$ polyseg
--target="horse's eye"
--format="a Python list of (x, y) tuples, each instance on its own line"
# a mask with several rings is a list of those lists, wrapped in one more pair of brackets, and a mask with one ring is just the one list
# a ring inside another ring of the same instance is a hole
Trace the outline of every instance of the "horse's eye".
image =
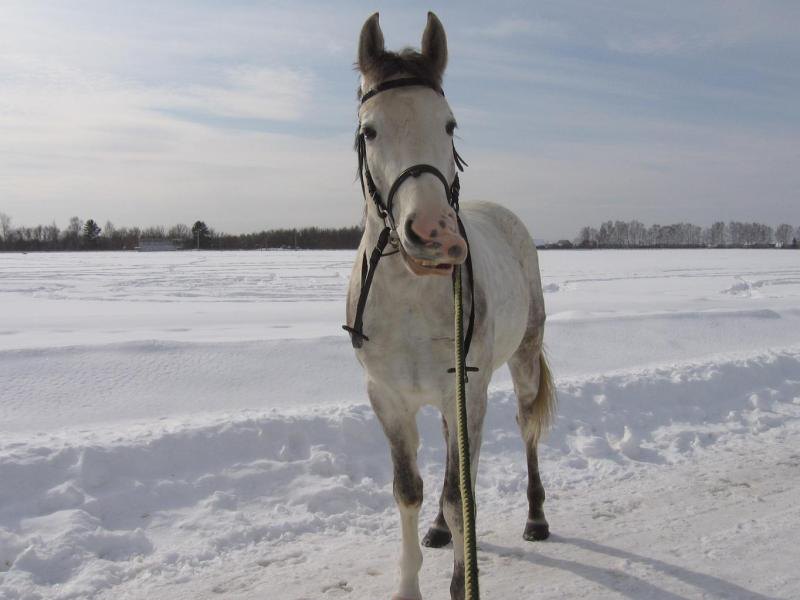
[(446, 130), (447, 134), (452, 136), (457, 125), (455, 121), (449, 121), (446, 126)]
[(362, 129), (362, 134), (366, 140), (374, 140), (377, 134), (376, 130), (372, 127), (368, 126), (364, 126)]

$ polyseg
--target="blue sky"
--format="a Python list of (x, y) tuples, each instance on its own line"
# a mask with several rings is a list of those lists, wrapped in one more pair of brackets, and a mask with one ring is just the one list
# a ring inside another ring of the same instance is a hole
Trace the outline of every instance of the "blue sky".
[(351, 145), (356, 116), (354, 59), (358, 33), (365, 18), (378, 9), (388, 47), (418, 46), (429, 8), (436, 12), (447, 30), (451, 55), (444, 86), (459, 122), (459, 150), (471, 165), (462, 179), (463, 197), (497, 200), (520, 213), (537, 238), (573, 237), (580, 225), (619, 218), (661, 223), (688, 220), (705, 225), (716, 218), (800, 223), (800, 2), (624, 2), (363, 3), (359, 2), (38, 2), (5, 0), (0, 11), (0, 209), (20, 224), (67, 221), (71, 215), (129, 225), (169, 224), (203, 219), (219, 230), (234, 232), (293, 225), (345, 225), (358, 222), (362, 208)]

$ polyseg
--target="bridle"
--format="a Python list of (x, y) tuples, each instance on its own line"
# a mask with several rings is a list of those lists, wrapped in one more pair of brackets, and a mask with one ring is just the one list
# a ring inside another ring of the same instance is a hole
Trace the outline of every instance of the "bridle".
[[(459, 215), (459, 204), (460, 186), (458, 171), (463, 172), (467, 164), (457, 152), (453, 143), (453, 157), (457, 171), (451, 184), (436, 166), (422, 163), (411, 166), (403, 170), (391, 184), (385, 203), (373, 180), (367, 160), (366, 147), (366, 139), (359, 122), (356, 137), (355, 147), (358, 157), (358, 173), (365, 201), (368, 193), (385, 225), (372, 252), (368, 264), (365, 252), (362, 258), (361, 289), (358, 301), (353, 326), (343, 325), (343, 329), (350, 333), (351, 341), (354, 348), (361, 348), (369, 338), (363, 332), (363, 316), (370, 287), (380, 258), (398, 253), (400, 249), (400, 242), (393, 214), (393, 202), (395, 195), (402, 184), (411, 177), (417, 178), (424, 173), (432, 174), (442, 183), (449, 206), (455, 211), (460, 233), (467, 243), (467, 255), (466, 264), (472, 298), (469, 321), (465, 338), (465, 357), (468, 351), (474, 328), (474, 284), (471, 254), (465, 230)], [(402, 87), (416, 86), (427, 87), (444, 96), (440, 87), (428, 79), (417, 77), (408, 77), (383, 82), (362, 95), (360, 99), (361, 106), (379, 93)], [(387, 244), (391, 244), (396, 250), (384, 253)], [(467, 367), (469, 371), (478, 369)]]
[[(361, 131), (360, 121), (356, 133), (356, 149), (358, 156), (358, 171), (363, 194), (366, 199), (367, 192), (376, 206), (379, 214), (391, 231), (396, 231), (396, 226), (393, 215), (393, 201), (396, 193), (402, 184), (410, 177), (418, 177), (423, 173), (429, 173), (437, 177), (444, 187), (448, 203), (458, 214), (459, 204), (460, 183), (457, 171), (452, 183), (448, 183), (446, 178), (438, 168), (428, 164), (417, 164), (403, 170), (394, 181), (391, 186), (385, 203), (373, 180), (367, 160), (365, 135)], [(444, 96), (443, 92), (440, 87), (426, 79), (417, 77), (410, 77), (385, 81), (362, 95), (360, 101), (361, 105), (382, 92), (402, 87), (417, 86), (427, 87)], [(468, 166), (458, 153), (453, 143), (453, 155), (455, 164), (458, 170), (463, 172), (464, 166)]]

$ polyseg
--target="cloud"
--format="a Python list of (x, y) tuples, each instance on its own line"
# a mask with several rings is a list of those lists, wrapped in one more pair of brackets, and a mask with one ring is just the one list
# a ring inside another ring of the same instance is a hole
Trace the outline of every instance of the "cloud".
[[(132, 2), (117, 2), (113, 11), (93, 0), (72, 4), (7, 0), (0, 55), (0, 208), (19, 223), (64, 222), (72, 215), (144, 225), (204, 218), (219, 230), (242, 231), (264, 226), (358, 223), (361, 204), (350, 145), (355, 112), (351, 64), (363, 8), (346, 2), (335, 10), (314, 1), (298, 7), (232, 1), (221, 8), (213, 3), (169, 2), (147, 10)], [(589, 221), (620, 217), (644, 220), (709, 220), (730, 209), (725, 218), (784, 219), (798, 190), (799, 88), (795, 67), (800, 51), (794, 24), (800, 10), (728, 1), (634, 7), (636, 2), (610, 7), (567, 0), (530, 9), (522, 5), (441, 10), (452, 50), (446, 88), (459, 120), (459, 149), (472, 165), (463, 178), (463, 198), (497, 199), (519, 211), (539, 237), (572, 236), (576, 214)], [(418, 40), (425, 14), (386, 8), (381, 21), (392, 47)]]
[(696, 2), (677, 11), (671, 4), (664, 4), (651, 11), (643, 12), (632, 19), (621, 19), (619, 24), (606, 28), (605, 42), (609, 49), (621, 53), (645, 55), (686, 55), (711, 50), (727, 50), (747, 47), (753, 50), (761, 46), (787, 42), (796, 47), (797, 23), (800, 16), (800, 6), (796, 3), (787, 3), (779, 7), (775, 5), (766, 8), (764, 4), (737, 0), (730, 0), (725, 2)]
[(202, 119), (186, 120), (153, 109), (167, 105), (209, 114), (238, 118), (297, 120), (306, 112), (312, 87), (311, 77), (284, 67), (233, 66), (225, 69), (217, 85), (154, 85), (84, 70), (55, 60), (7, 54), (0, 59), (0, 71), (16, 74), (0, 82), (0, 193), (2, 209), (20, 223), (49, 222), (52, 218), (63, 224), (73, 214), (125, 224), (153, 224), (191, 220), (201, 214), (219, 230), (240, 231), (272, 225), (332, 223), (343, 225), (359, 221), (360, 205), (354, 182), (349, 136), (308, 138), (203, 124)]
[(543, 38), (560, 38), (565, 36), (566, 32), (565, 27), (558, 22), (545, 19), (503, 18), (483, 27), (477, 28), (468, 28), (467, 33), (476, 35), (491, 39), (503, 39), (521, 35)]
[(714, 219), (777, 222), (796, 222), (798, 212), (786, 199), (796, 195), (800, 182), (796, 167), (800, 152), (793, 136), (786, 135), (767, 140), (755, 135), (736, 133), (720, 135), (709, 129), (703, 141), (658, 143), (645, 140), (633, 142), (552, 143), (524, 154), (499, 151), (470, 153), (470, 170), (461, 177), (463, 202), (477, 199), (498, 201), (518, 213), (536, 238), (552, 239), (574, 236), (581, 225), (596, 225), (607, 219), (634, 219), (664, 223), (686, 220), (709, 225)]
[[(202, 217), (221, 231), (244, 231), (263, 226), (330, 223), (343, 225), (358, 222), (361, 209), (350, 148), (354, 79), (347, 80), (341, 131), (318, 126), (329, 108), (330, 91), (318, 90), (315, 69), (342, 50), (341, 16), (310, 8), (259, 7), (232, 2), (223, 11), (210, 5), (167, 3), (150, 12), (133, 3), (118, 3), (112, 12), (103, 4), (85, 2), (80, 8), (56, 2), (35, 4), (9, 1), (0, 50), (0, 209), (14, 216), (16, 223), (65, 222), (74, 214), (125, 224), (156, 224)], [(352, 76), (349, 58), (338, 58), (344, 74)]]
[(187, 85), (166, 91), (158, 102), (162, 107), (190, 109), (213, 115), (232, 118), (294, 121), (300, 119), (309, 108), (313, 85), (311, 74), (282, 67), (267, 67), (248, 65), (238, 65), (225, 70), (215, 85)]
[(619, 53), (666, 55), (677, 54), (687, 51), (693, 51), (711, 45), (712, 41), (708, 38), (692, 37), (670, 32), (661, 32), (653, 34), (617, 36), (609, 38), (607, 42), (609, 48)]

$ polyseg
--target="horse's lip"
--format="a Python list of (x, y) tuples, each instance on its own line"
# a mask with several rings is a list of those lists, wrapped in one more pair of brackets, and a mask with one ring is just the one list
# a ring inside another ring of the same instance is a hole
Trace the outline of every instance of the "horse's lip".
[(408, 268), (416, 275), (450, 275), (454, 264), (448, 263), (437, 263), (434, 261), (429, 261), (422, 259), (417, 259), (410, 255), (401, 244), (399, 249)]

